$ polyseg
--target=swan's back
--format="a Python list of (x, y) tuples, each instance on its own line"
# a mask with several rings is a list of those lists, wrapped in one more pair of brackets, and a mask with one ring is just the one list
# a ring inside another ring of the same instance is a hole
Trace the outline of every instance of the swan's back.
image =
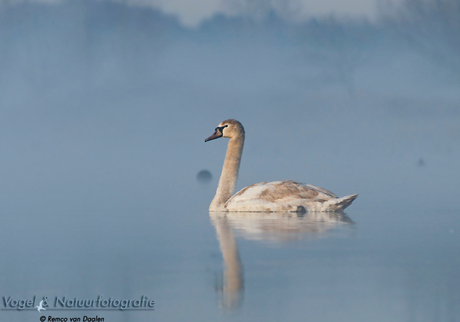
[(354, 195), (342, 198), (338, 198), (335, 194), (325, 189), (292, 181), (275, 181), (273, 182), (265, 182), (254, 184), (243, 189), (230, 198), (225, 205), (227, 211), (269, 212), (282, 211), (338, 211), (342, 210), (347, 206), (358, 196)]

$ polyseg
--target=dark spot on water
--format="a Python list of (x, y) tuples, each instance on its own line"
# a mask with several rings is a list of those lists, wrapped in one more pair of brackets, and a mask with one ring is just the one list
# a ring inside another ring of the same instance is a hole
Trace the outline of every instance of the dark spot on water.
[(198, 172), (197, 176), (197, 180), (202, 183), (207, 183), (211, 182), (212, 178), (212, 174), (207, 170), (202, 170)]
[(418, 166), (421, 167), (425, 166), (425, 162), (423, 158), (420, 158), (417, 163)]

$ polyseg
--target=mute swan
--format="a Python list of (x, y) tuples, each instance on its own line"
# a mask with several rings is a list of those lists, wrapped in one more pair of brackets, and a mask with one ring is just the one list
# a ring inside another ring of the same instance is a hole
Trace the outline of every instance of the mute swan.
[(245, 132), (241, 123), (233, 119), (229, 119), (220, 123), (213, 134), (205, 140), (205, 142), (222, 137), (230, 138), (221, 175), (216, 193), (209, 207), (209, 211), (213, 212), (217, 211), (232, 212), (271, 212), (288, 211), (295, 212), (318, 211), (341, 211), (351, 204), (351, 202), (359, 195), (355, 194), (339, 198), (330, 191), (310, 185), (302, 184), (295, 181), (283, 181), (265, 182), (254, 184), (243, 189), (232, 196), (235, 188), (244, 144)]

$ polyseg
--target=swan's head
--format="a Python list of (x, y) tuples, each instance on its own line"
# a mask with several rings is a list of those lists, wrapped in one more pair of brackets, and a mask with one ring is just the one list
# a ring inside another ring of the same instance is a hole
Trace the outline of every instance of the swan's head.
[(241, 135), (244, 139), (244, 134), (245, 132), (243, 127), (241, 123), (240, 122), (233, 119), (229, 119), (222, 122), (216, 127), (215, 131), (211, 136), (206, 139), (205, 138), (205, 142), (216, 139), (222, 137), (231, 138), (229, 139), (236, 137), (241, 137)]

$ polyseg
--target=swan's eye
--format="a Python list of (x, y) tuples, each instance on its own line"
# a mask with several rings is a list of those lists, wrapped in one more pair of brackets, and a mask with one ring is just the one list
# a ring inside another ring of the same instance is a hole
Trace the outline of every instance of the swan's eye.
[(228, 127), (228, 125), (224, 125), (226, 126), (218, 127), (216, 128), (216, 132), (218, 130), (222, 133), (223, 133), (223, 129), (227, 127)]

